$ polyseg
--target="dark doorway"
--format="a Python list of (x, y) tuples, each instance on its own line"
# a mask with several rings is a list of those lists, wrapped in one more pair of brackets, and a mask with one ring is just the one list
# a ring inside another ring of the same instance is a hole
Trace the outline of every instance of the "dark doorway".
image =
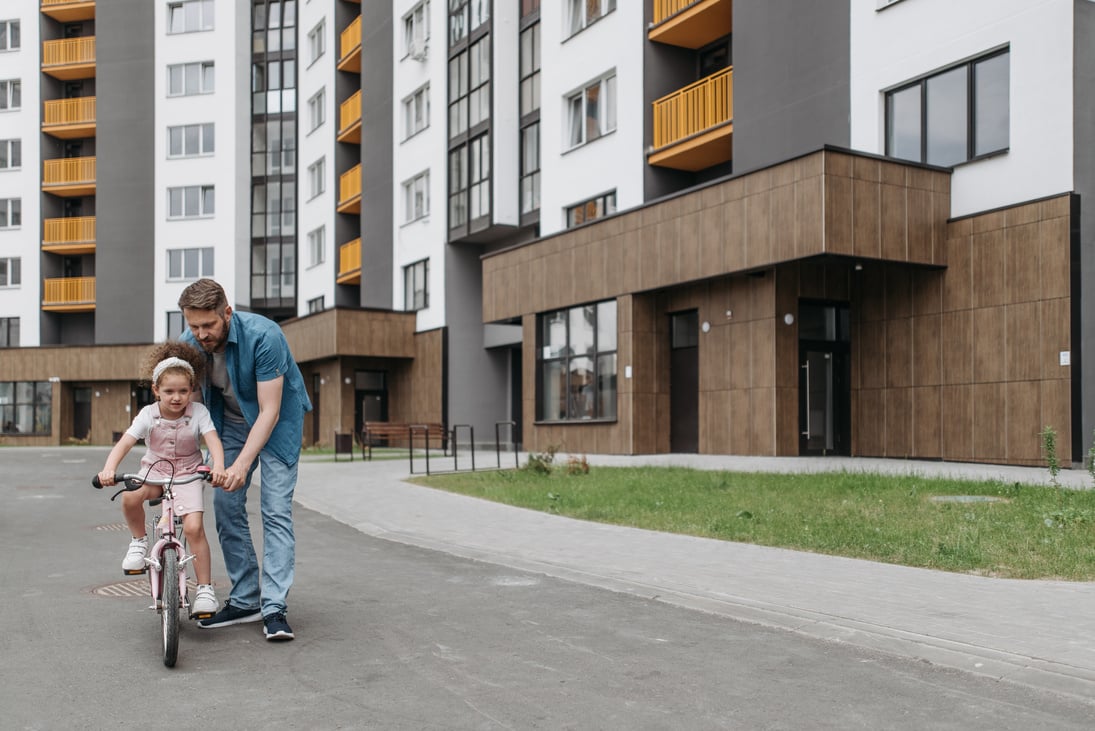
[(799, 304), (799, 359), (800, 367), (799, 390), (799, 403), (800, 455), (850, 455), (850, 419), (851, 404), (850, 341), (848, 307), (846, 303), (804, 302)]
[(698, 453), (698, 402), (699, 398), (698, 311), (692, 311), (670, 314), (670, 451), (674, 453)]
[(76, 439), (89, 439), (91, 428), (91, 411), (92, 391), (91, 387), (74, 387), (73, 392), (73, 415), (72, 436)]
[(361, 434), (366, 421), (388, 421), (388, 395), (386, 381), (386, 371), (355, 371), (355, 434)]
[(318, 443), (320, 438), (320, 388), (322, 380), (320, 374), (313, 374), (312, 379), (312, 439), (313, 445)]
[(523, 384), (522, 369), (523, 357), (521, 347), (510, 348), (510, 379), (511, 391), (510, 396), (511, 402), (510, 417), (514, 424), (512, 438), (516, 449), (520, 449), (522, 442), (523, 396)]

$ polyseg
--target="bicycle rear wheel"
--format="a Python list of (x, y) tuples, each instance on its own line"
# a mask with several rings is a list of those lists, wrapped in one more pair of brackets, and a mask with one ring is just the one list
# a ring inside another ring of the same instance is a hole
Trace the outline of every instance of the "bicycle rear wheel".
[(177, 657), (179, 633), (179, 612), (180, 604), (178, 556), (174, 548), (169, 547), (164, 549), (161, 561), (162, 565), (161, 580), (162, 585), (161, 600), (161, 615), (163, 646), (163, 661), (165, 666), (174, 667)]

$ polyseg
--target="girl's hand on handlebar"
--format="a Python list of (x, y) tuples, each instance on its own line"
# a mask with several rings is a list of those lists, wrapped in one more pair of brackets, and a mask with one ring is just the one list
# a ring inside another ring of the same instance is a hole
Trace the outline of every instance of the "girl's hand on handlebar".
[(227, 477), (227, 473), (222, 465), (213, 465), (211, 472), (211, 484), (215, 487), (224, 487)]
[(105, 470), (98, 473), (98, 479), (101, 485), (105, 487), (113, 486), (115, 483), (115, 471), (107, 471)]

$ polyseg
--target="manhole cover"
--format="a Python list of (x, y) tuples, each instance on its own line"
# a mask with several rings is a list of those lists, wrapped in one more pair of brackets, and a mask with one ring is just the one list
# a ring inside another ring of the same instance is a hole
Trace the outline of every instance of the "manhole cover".
[(956, 495), (952, 496), (933, 496), (929, 499), (933, 502), (946, 503), (977, 503), (1008, 502), (1005, 498), (993, 496), (977, 495)]

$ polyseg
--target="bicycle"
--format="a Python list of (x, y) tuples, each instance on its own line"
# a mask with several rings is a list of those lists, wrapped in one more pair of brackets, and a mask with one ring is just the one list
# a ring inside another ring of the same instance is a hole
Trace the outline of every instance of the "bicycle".
[[(210, 469), (203, 464), (195, 474), (186, 477), (160, 479), (134, 474), (115, 475), (115, 482), (124, 485), (111, 498), (112, 502), (123, 491), (134, 491), (146, 484), (163, 487), (162, 496), (148, 500), (149, 506), (162, 505), (162, 514), (156, 519), (155, 542), (145, 559), (146, 569), (136, 573), (148, 573), (150, 592), (153, 602), (151, 609), (155, 609), (161, 616), (164, 666), (173, 667), (177, 659), (179, 635), (179, 611), (190, 607), (187, 584), (188, 566), (196, 557), (188, 551), (182, 532), (182, 518), (174, 514), (174, 499), (171, 486), (203, 480), (211, 481)], [(189, 615), (191, 619), (202, 619), (212, 616), (212, 612)], [(103, 487), (97, 475), (92, 480), (93, 487), (99, 489)]]

